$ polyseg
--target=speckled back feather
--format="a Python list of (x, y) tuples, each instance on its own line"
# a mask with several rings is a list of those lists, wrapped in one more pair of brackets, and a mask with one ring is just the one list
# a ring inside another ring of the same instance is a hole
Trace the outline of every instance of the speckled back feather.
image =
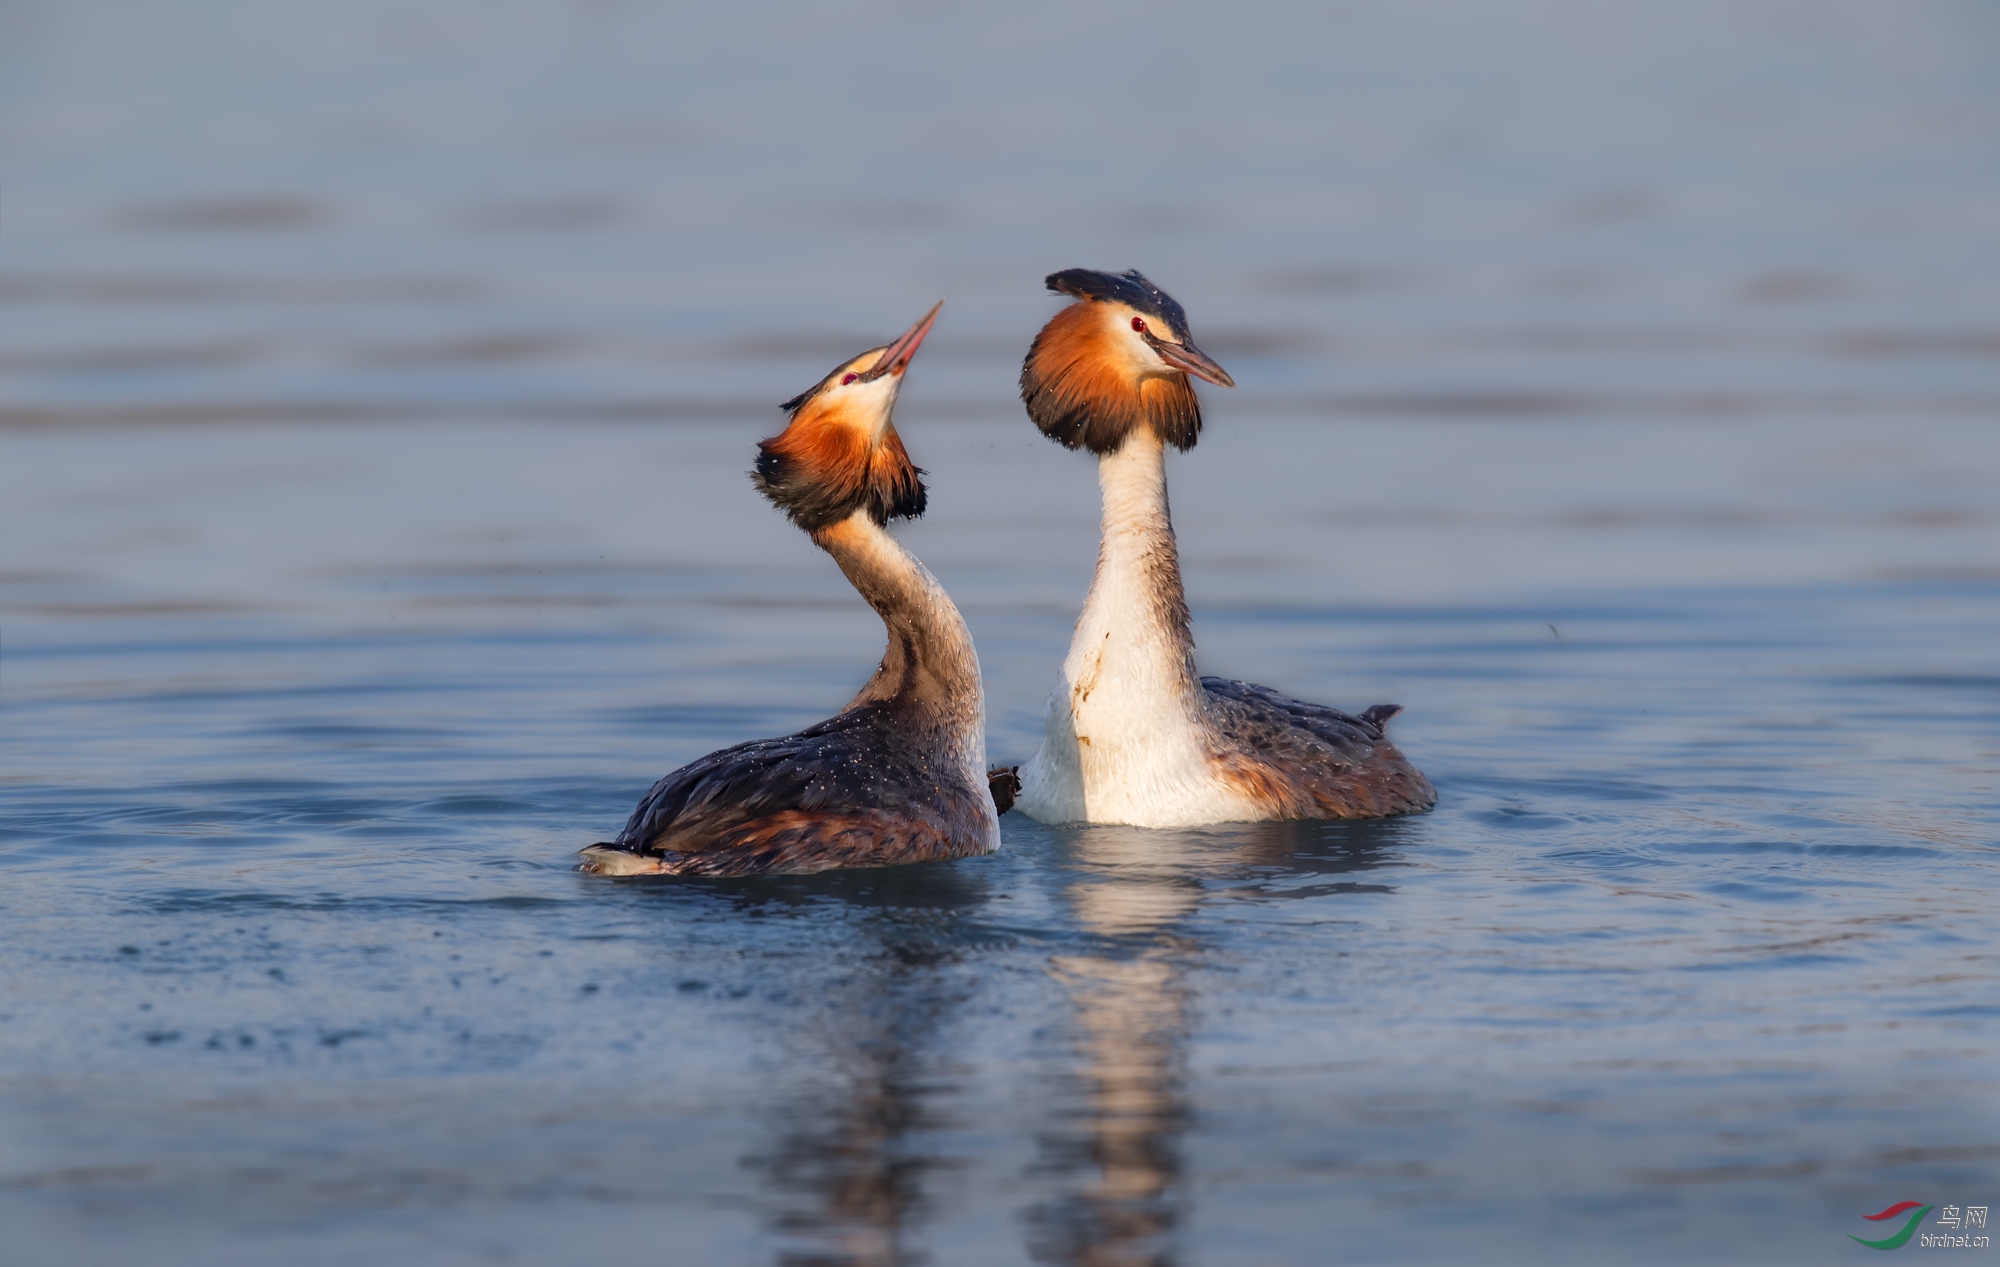
[(1383, 726), (1400, 709), (1378, 704), (1357, 717), (1335, 709), (1291, 699), (1267, 687), (1205, 676), (1201, 679), (1215, 750), (1212, 758), (1223, 781), (1280, 819), (1365, 818), (1430, 810), (1437, 798), (1429, 782), (1386, 737)]
[[(979, 827), (989, 811), (938, 762), (938, 745), (888, 705), (869, 705), (849, 710), (794, 735), (739, 744), (708, 755), (663, 777), (644, 797), (610, 850), (658, 861), (658, 874), (711, 876), (814, 872), (841, 867), (899, 865), (989, 852)], [(927, 797), (913, 800), (911, 788), (925, 788)]]

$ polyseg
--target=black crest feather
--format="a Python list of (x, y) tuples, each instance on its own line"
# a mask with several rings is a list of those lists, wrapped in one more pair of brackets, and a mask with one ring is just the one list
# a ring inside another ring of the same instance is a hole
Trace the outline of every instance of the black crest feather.
[(1086, 269), (1066, 269), (1050, 275), (1044, 280), (1049, 290), (1088, 300), (1104, 300), (1121, 302), (1164, 323), (1177, 341), (1190, 342), (1192, 338), (1185, 311), (1179, 303), (1136, 270), (1118, 274)]

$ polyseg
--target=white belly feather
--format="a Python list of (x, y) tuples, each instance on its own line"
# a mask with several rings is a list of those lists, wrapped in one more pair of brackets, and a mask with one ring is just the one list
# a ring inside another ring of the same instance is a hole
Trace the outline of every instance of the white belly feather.
[(1104, 494), (1104, 531), (1097, 570), (1058, 683), (1045, 712), (1045, 739), (1040, 751), (1022, 767), (1016, 806), (1038, 821), (1115, 823), (1160, 827), (1262, 819), (1268, 814), (1222, 780), (1213, 762), (1192, 652), (1167, 506), (1161, 445), (1147, 433), (1135, 433), (1118, 451), (1100, 459), (1100, 480)]

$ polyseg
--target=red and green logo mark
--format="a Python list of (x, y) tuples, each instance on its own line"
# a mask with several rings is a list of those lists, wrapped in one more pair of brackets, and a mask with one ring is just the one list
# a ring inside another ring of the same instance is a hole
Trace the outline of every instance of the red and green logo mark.
[(1878, 1213), (1864, 1216), (1867, 1220), (1874, 1222), (1888, 1221), (1909, 1211), (1908, 1217), (1899, 1230), (1881, 1239), (1870, 1240), (1849, 1234), (1850, 1238), (1863, 1246), (1878, 1250), (1893, 1250), (1899, 1248), (1911, 1239), (1923, 1217), (1932, 1210), (1933, 1206), (1906, 1200), (1892, 1205)]

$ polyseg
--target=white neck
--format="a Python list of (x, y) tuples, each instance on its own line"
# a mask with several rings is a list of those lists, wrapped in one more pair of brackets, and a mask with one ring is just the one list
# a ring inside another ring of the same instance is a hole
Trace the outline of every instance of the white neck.
[(1102, 534), (1097, 568), (1058, 685), (1047, 706), (1043, 749), (1022, 769), (1021, 808), (1041, 821), (1179, 822), (1214, 795), (1202, 709), (1203, 692), (1193, 661), (1194, 647), (1168, 507), (1162, 442), (1147, 427), (1135, 429), (1117, 450), (1100, 458), (1099, 476), (1103, 499)]
[(1183, 702), (1199, 686), (1193, 663), (1193, 644), (1168, 503), (1162, 443), (1149, 428), (1139, 428), (1118, 449), (1100, 458), (1099, 477), (1103, 503), (1099, 559), (1064, 669), (1072, 682), (1091, 693)]

